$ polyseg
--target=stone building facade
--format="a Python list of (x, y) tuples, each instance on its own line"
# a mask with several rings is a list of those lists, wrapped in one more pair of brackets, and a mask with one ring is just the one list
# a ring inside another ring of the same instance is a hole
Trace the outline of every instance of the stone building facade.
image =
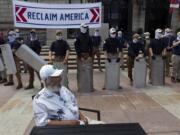
[[(102, 19), (103, 23), (105, 23), (109, 24), (109, 27), (115, 27), (118, 29), (123, 31), (129, 35), (134, 31), (137, 31), (137, 29), (141, 28), (145, 31), (150, 31), (151, 33), (158, 27), (163, 28), (171, 26), (174, 30), (180, 28), (179, 12), (177, 9), (172, 15), (168, 13), (169, 7), (169, 5), (168, 0), (22, 0), (25, 1), (41, 3), (77, 3), (98, 2), (102, 2), (103, 6), (102, 10)], [(12, 0), (0, 0), (0, 30), (6, 32), (9, 30), (14, 28), (13, 26), (12, 5)], [(70, 34), (71, 34), (73, 30), (68, 30), (68, 31), (64, 33), (67, 34), (68, 39), (69, 37), (71, 38)], [(42, 29), (44, 30), (40, 30), (42, 34), (46, 32), (46, 30)], [(27, 29), (23, 29), (23, 31), (29, 30)]]

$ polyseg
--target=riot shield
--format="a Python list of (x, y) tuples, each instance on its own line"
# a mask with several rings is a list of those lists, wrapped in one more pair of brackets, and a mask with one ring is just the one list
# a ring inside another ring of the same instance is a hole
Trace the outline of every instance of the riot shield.
[(46, 64), (45, 60), (44, 60), (37, 54), (31, 49), (26, 45), (21, 45), (17, 50), (15, 53), (16, 56), (21, 59), (26, 63), (31, 66), (31, 67), (37, 71), (38, 71), (40, 70), (42, 66)]
[(80, 92), (92, 92), (93, 90), (93, 71), (92, 60), (88, 60), (80, 61), (78, 59), (78, 88)]
[(115, 90), (119, 89), (120, 77), (120, 62), (116, 62), (117, 59), (111, 59), (111, 62), (110, 62), (107, 60), (105, 64), (106, 64), (105, 67), (106, 68), (105, 75), (105, 88), (108, 90)]
[(133, 78), (134, 82), (133, 80), (133, 86), (136, 88), (142, 88), (146, 87), (146, 82), (147, 68), (146, 62), (144, 58), (142, 58), (138, 60), (135, 60), (134, 65)]
[(0, 46), (2, 52), (2, 56), (3, 58), (6, 70), (6, 72), (8, 75), (11, 74), (16, 74), (17, 71), (14, 59), (12, 52), (12, 51), (9, 44), (5, 44)]
[(165, 65), (164, 61), (161, 56), (155, 56), (155, 59), (152, 59), (151, 62), (151, 71), (152, 85), (159, 86), (161, 86), (165, 84), (165, 74), (164, 69), (165, 71)]

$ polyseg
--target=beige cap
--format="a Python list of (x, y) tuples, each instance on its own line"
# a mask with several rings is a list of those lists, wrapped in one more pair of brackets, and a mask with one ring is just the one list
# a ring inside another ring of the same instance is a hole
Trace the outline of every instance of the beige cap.
[(140, 38), (140, 35), (136, 33), (133, 35), (133, 38), (138, 38), (136, 39)]
[(58, 35), (62, 34), (62, 31), (60, 30), (56, 30), (56, 35)]

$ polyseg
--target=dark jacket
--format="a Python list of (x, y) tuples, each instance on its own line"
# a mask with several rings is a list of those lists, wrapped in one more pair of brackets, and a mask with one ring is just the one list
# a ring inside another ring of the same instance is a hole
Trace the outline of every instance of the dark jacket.
[(92, 56), (93, 49), (92, 40), (88, 33), (82, 34), (84, 33), (80, 33), (78, 37), (76, 38), (75, 45), (75, 49), (78, 56), (79, 57), (83, 56), (82, 55), (82, 53), (88, 53), (90, 57), (91, 56)]
[(29, 47), (35, 52), (38, 54), (40, 54), (41, 50), (41, 45), (38, 39), (34, 40), (35, 41), (28, 40), (27, 44), (28, 46)]

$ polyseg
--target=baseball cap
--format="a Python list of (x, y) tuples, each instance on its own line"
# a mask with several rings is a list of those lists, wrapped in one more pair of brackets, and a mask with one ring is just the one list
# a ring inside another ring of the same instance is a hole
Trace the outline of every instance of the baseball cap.
[(62, 31), (60, 30), (56, 30), (56, 35), (58, 35), (62, 34)]
[(157, 28), (155, 32), (157, 33), (161, 33), (162, 31), (162, 29), (158, 28), (158, 30)]
[(133, 38), (140, 38), (140, 35), (136, 33), (133, 35)]
[(9, 31), (9, 33), (7, 34), (12, 35), (16, 33), (13, 31)]
[(36, 30), (34, 29), (32, 29), (30, 33), (36, 33)]
[(43, 66), (42, 66), (39, 72), (41, 79), (44, 80), (48, 78), (49, 77), (56, 77), (61, 75), (63, 71), (63, 69), (55, 69), (53, 65), (45, 65)]
[(84, 23), (83, 22), (80, 26), (80, 27), (87, 28), (88, 28), (88, 25)]
[(116, 33), (116, 29), (115, 28), (111, 28), (110, 30), (110, 34)]

